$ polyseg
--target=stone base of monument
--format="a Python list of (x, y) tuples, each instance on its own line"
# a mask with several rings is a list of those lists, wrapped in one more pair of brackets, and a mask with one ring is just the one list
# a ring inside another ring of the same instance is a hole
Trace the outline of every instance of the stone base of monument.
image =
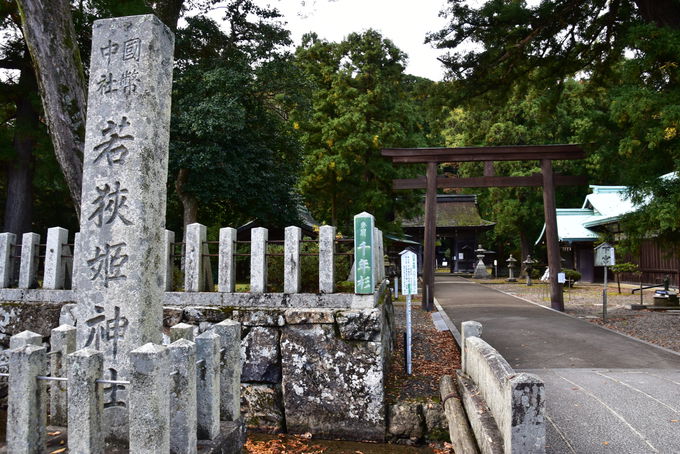
[(245, 442), (246, 438), (246, 427), (242, 418), (237, 421), (222, 421), (220, 424), (220, 434), (213, 440), (198, 440), (198, 454), (225, 454), (240, 453)]

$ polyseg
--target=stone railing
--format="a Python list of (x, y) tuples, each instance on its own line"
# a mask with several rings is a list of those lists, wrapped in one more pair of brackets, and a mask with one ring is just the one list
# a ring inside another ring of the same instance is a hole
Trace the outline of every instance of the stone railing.
[[(44, 452), (46, 421), (55, 426), (67, 426), (69, 452), (104, 453), (106, 420), (103, 416), (104, 407), (116, 405), (117, 394), (128, 392), (130, 453), (167, 452), (180, 454), (197, 452), (197, 446), (207, 447), (209, 452), (239, 452), (246, 432), (240, 417), (240, 365), (238, 359), (240, 344), (240, 323), (226, 320), (194, 338), (193, 326), (180, 325), (170, 329), (170, 337), (173, 342), (166, 346), (149, 343), (130, 352), (131, 374), (128, 379), (104, 379), (104, 357), (102, 352), (89, 348), (75, 351), (76, 327), (63, 325), (52, 330), (50, 353), (42, 344), (42, 336), (27, 330), (10, 338), (9, 370), (8, 377), (8, 405), (7, 452), (17, 453)], [(42, 380), (51, 383), (49, 401)]]
[[(339, 245), (357, 243), (351, 238), (336, 238), (336, 227), (320, 226), (318, 240), (303, 239), (301, 228), (293, 226), (286, 227), (284, 241), (269, 241), (267, 228), (252, 228), (250, 241), (237, 240), (236, 229), (228, 227), (220, 229), (218, 241), (206, 241), (207, 226), (197, 223), (186, 226), (185, 242), (175, 242), (175, 233), (166, 229), (162, 268), (166, 293), (164, 305), (262, 306), (363, 308), (375, 306), (375, 290), (385, 277), (384, 255), (382, 232), (374, 227), (372, 257), (373, 288), (370, 292), (336, 293), (335, 258), (340, 255), (356, 257), (358, 244), (346, 252), (338, 252)], [(40, 244), (40, 235), (26, 232), (18, 245), (16, 235), (9, 233), (0, 233), (0, 300), (15, 301), (65, 302), (75, 300), (73, 276), (79, 272), (76, 268), (88, 262), (73, 259), (79, 257), (78, 232), (74, 236), (73, 243), (68, 243), (69, 231), (58, 226), (48, 229), (46, 244)], [(302, 255), (318, 255), (318, 292), (301, 294), (302, 269), (301, 259)], [(268, 294), (268, 260), (274, 256), (283, 256), (283, 292)], [(237, 259), (241, 256), (250, 256), (249, 291), (237, 292), (236, 281)], [(183, 271), (183, 283), (175, 283), (175, 262), (179, 257)], [(302, 253), (302, 245), (306, 242), (318, 243), (318, 253)], [(217, 283), (213, 282), (212, 257), (217, 259)], [(283, 253), (269, 252), (270, 246), (283, 245)], [(249, 244), (249, 252), (239, 252), (239, 244)], [(42, 285), (38, 286), (41, 271)], [(179, 286), (183, 291), (172, 291)]]
[(545, 453), (545, 391), (543, 381), (535, 375), (526, 373), (516, 373), (502, 356), (492, 347), (481, 339), (482, 326), (478, 322), (468, 321), (462, 323), (462, 372), (458, 376), (462, 400), (481, 453), (530, 454)]

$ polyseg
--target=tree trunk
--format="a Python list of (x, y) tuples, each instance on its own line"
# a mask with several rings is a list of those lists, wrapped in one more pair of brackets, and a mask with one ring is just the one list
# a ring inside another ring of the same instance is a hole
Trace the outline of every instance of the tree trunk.
[(189, 169), (181, 168), (178, 173), (175, 183), (175, 190), (182, 203), (183, 209), (183, 223), (186, 232), (186, 226), (197, 221), (198, 201), (194, 195), (184, 190), (188, 179)]
[(69, 0), (17, 0), (21, 16), (23, 34), (30, 52), (37, 77), (46, 118), (57, 159), (65, 178), (76, 212), (79, 217), (81, 195), (86, 109), (86, 83), (71, 14)]
[(34, 160), (33, 154), (36, 144), (36, 131), (40, 129), (39, 112), (33, 104), (33, 95), (38, 92), (35, 76), (28, 60), (21, 72), (17, 89), (18, 95), (16, 103), (17, 109), (15, 123), (13, 143), (16, 155), (15, 159), (9, 165), (7, 171), (7, 196), (4, 217), (4, 231), (20, 235), (31, 230), (32, 215)]

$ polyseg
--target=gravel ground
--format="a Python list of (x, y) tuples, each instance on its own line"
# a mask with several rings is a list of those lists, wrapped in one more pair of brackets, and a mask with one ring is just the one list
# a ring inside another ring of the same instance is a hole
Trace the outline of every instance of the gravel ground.
[[(639, 339), (647, 341), (680, 353), (680, 311), (665, 311), (631, 310), (626, 308), (633, 304), (640, 304), (639, 291), (631, 295), (631, 290), (637, 286), (621, 284), (621, 294), (619, 294), (616, 283), (609, 285), (607, 295), (608, 302), (607, 306), (608, 318), (607, 323), (602, 323), (602, 284), (586, 284), (578, 283), (573, 289), (565, 289), (564, 301), (566, 313), (606, 327)], [(509, 283), (502, 281), (478, 281), (494, 288), (548, 307), (550, 306), (549, 289), (548, 284), (538, 282), (529, 288), (523, 283)], [(644, 304), (652, 305), (653, 289), (643, 291)]]

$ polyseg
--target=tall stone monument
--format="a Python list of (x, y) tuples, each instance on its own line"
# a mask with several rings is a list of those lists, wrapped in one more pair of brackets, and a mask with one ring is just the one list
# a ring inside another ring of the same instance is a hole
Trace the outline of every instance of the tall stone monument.
[[(104, 352), (104, 378), (115, 380), (128, 379), (130, 375), (130, 351), (149, 342), (161, 343), (164, 238), (168, 152), (174, 35), (156, 16), (143, 15), (100, 20), (94, 23), (93, 30), (88, 100), (80, 229), (80, 252), (76, 266), (77, 309), (77, 348), (91, 347)], [(128, 386), (108, 383), (104, 388), (104, 405), (109, 439), (125, 439), (127, 431)]]

